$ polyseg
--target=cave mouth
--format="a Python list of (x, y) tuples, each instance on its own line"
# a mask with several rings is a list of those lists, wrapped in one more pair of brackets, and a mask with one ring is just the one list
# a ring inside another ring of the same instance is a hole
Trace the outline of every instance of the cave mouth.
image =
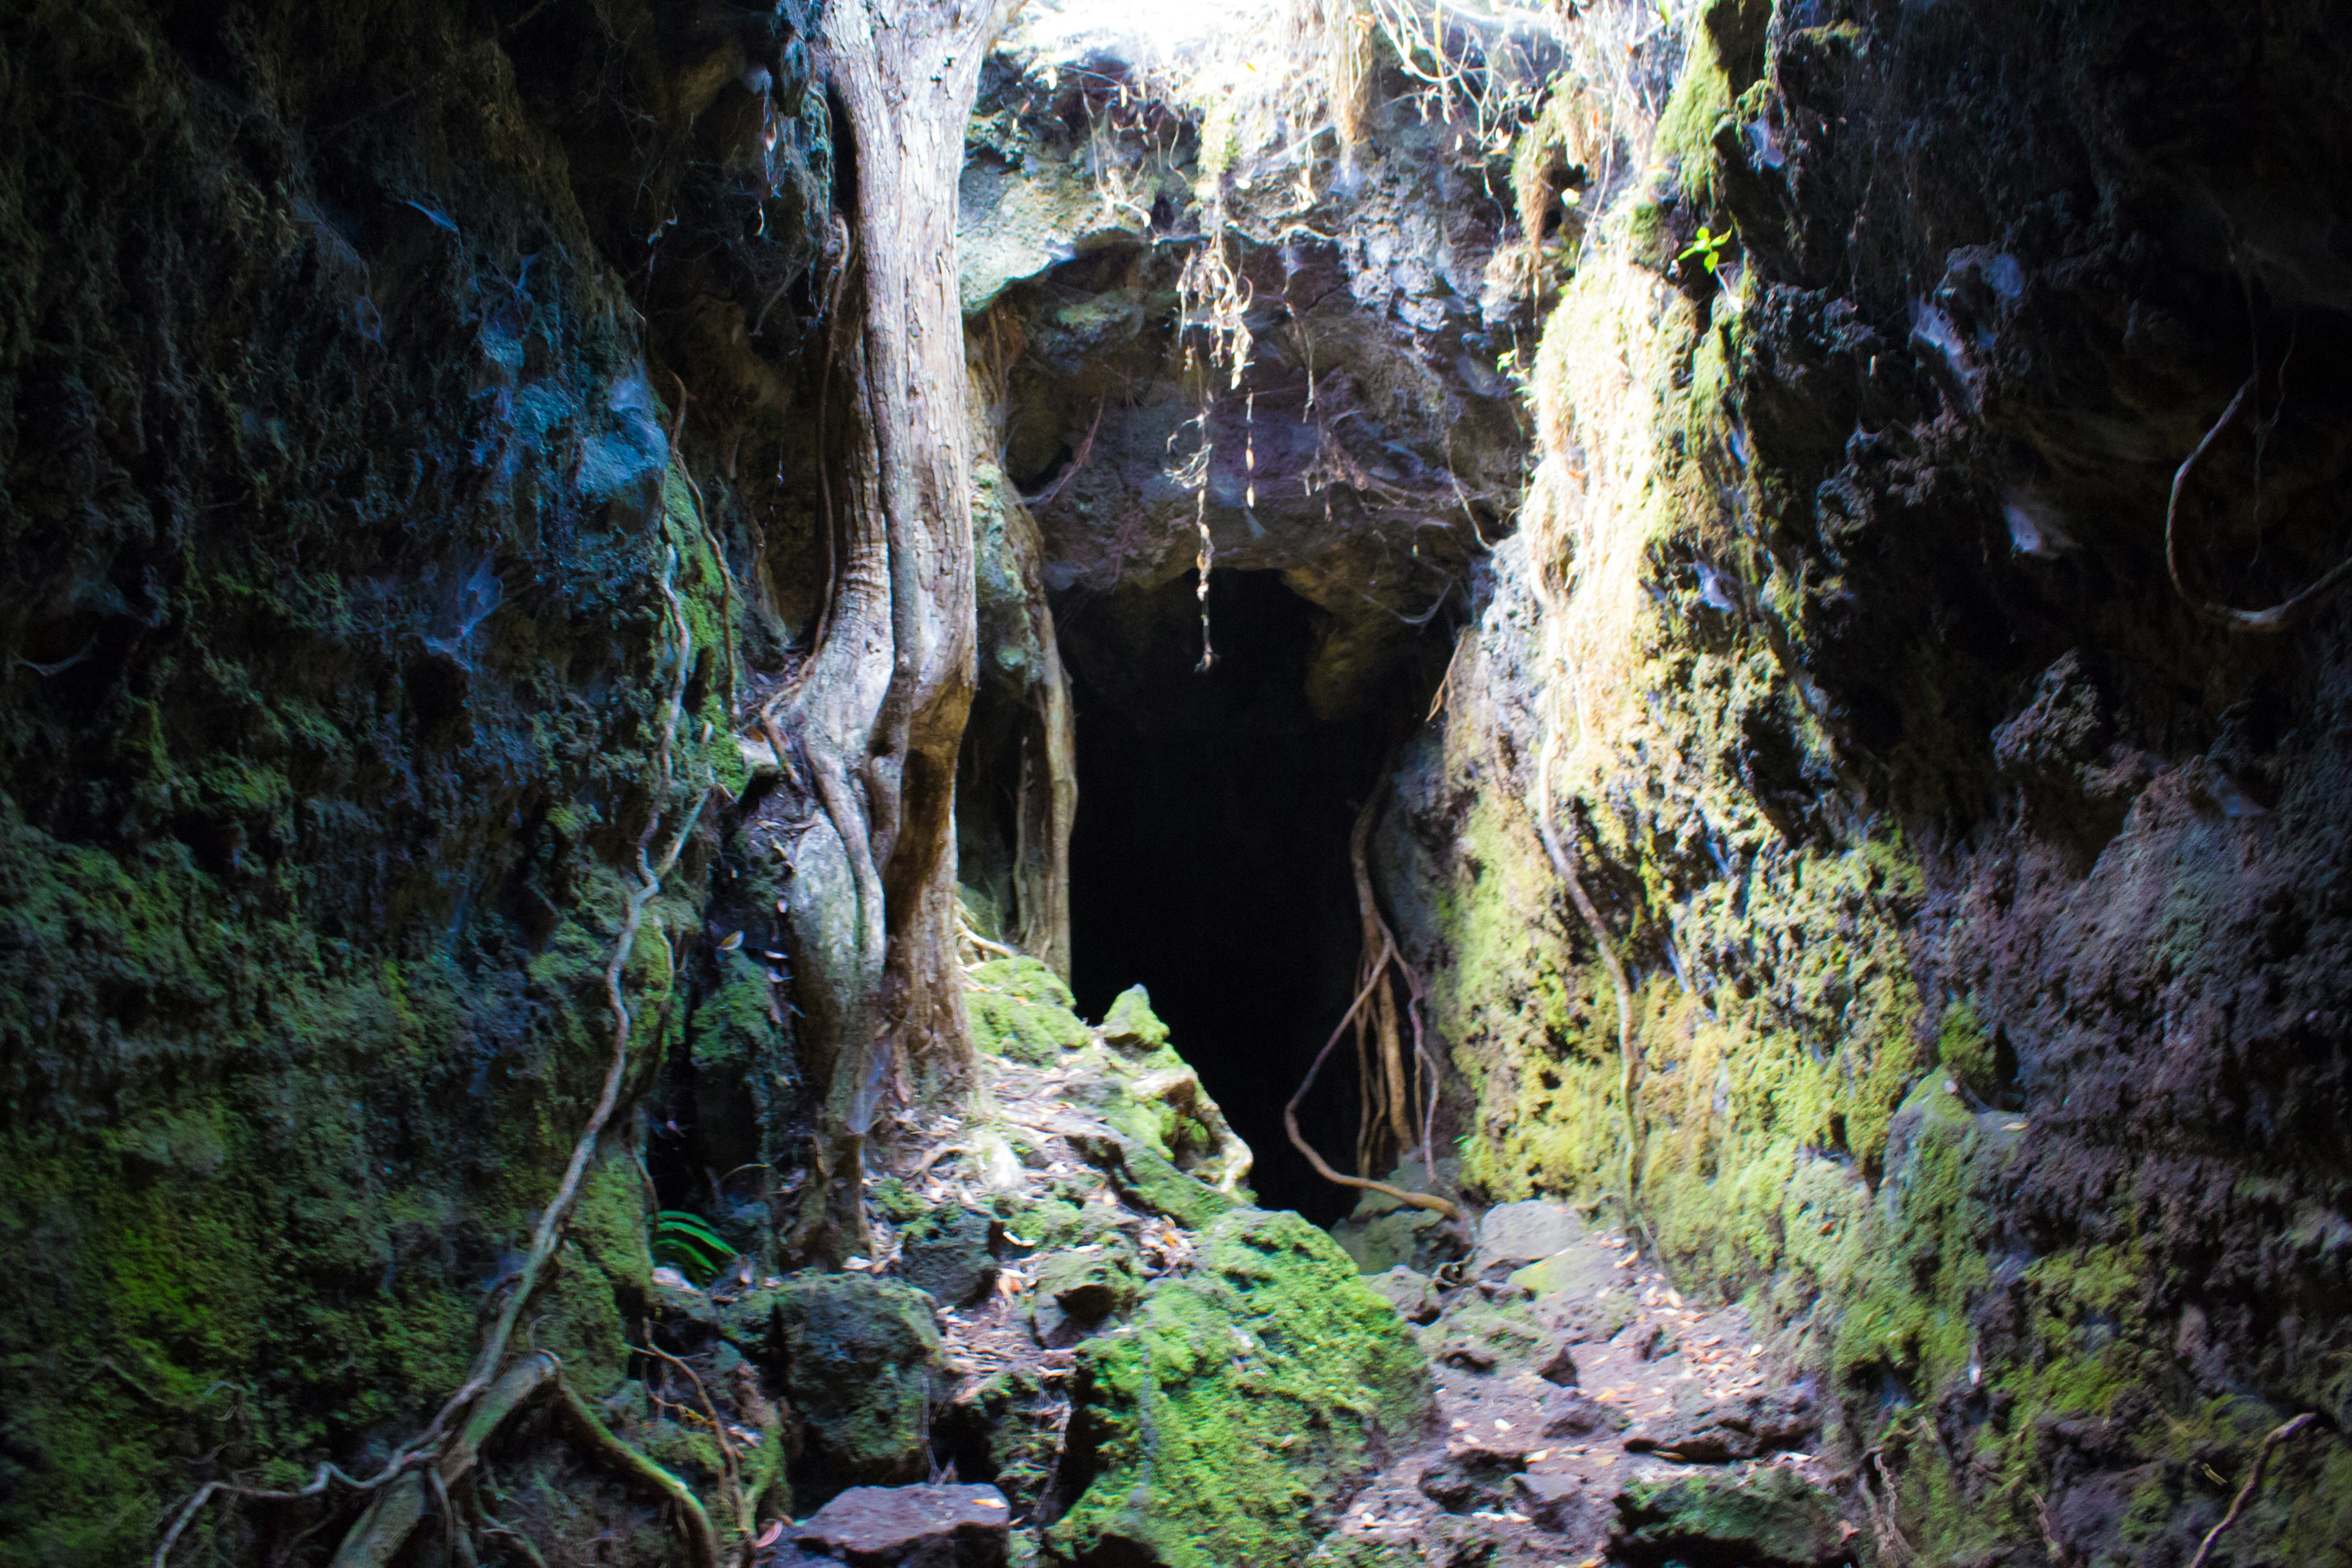
[[(1381, 660), (1381, 678), (1353, 683), (1364, 695), (1340, 714), (1318, 713), (1308, 694), (1318, 656), (1331, 645), (1329, 617), (1265, 570), (1213, 573), (1210, 605), (1216, 663), (1201, 673), (1197, 576), (1068, 601), (1056, 608), (1075, 707), (1079, 797), (1071, 846), (1072, 985), (1082, 1012), (1097, 1018), (1127, 985), (1142, 983), (1176, 1046), (1256, 1156), (1253, 1183), (1260, 1201), (1328, 1225), (1350, 1210), (1356, 1194), (1320, 1178), (1285, 1137), (1281, 1110), (1351, 998), (1361, 934), (1348, 846), (1356, 816), (1398, 741), (1421, 716), (1445, 652), (1442, 633), (1400, 626)], [(1342, 1047), (1300, 1111), (1303, 1131), (1339, 1170), (1353, 1163), (1357, 1091), (1350, 1053)]]

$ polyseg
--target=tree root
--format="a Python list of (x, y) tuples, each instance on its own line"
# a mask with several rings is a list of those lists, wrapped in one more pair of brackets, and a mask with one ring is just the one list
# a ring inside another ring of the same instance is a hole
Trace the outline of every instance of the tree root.
[(677, 1510), (681, 1533), (685, 1536), (695, 1568), (720, 1568), (722, 1557), (717, 1534), (699, 1500), (678, 1478), (620, 1439), (593, 1413), (568, 1383), (559, 1378), (555, 1384), (556, 1408), (591, 1450), (646, 1489), (659, 1494)]
[(2316, 1415), (2306, 1411), (2274, 1428), (2262, 1439), (2244, 1479), (2222, 1520), (2207, 1533), (2187, 1568), (2205, 1568), (2216, 1542), (2236, 1522), (2260, 1486), (2267, 1460), (2276, 1446), (2313, 1427), (2319, 1421)]
[[(1358, 1013), (1354, 1023), (1360, 1084), (1359, 1168), (1371, 1171), (1383, 1165), (1384, 1134), (1400, 1157), (1410, 1152), (1418, 1130), (1423, 1158), (1433, 1167), (1434, 1156), (1430, 1145), (1440, 1070), (1428, 1053), (1420, 1006), (1426, 990), (1420, 977), (1404, 957), (1377, 904), (1368, 864), (1369, 837), (1377, 815), (1381, 789), (1376, 788), (1359, 814), (1350, 838), (1350, 857), (1363, 938), (1358, 984), (1373, 986), (1370, 1010)], [(1413, 1035), (1414, 1069), (1408, 1082), (1395, 995), (1384, 979), (1391, 963), (1403, 979), (1406, 994), (1403, 1010)], [(1375, 1040), (1379, 1047), (1377, 1063), (1370, 1048)], [(1416, 1129), (1415, 1101), (1422, 1107)]]
[(426, 1511), (428, 1476), (435, 1498), (440, 1500), (445, 1524), (451, 1519), (446, 1500), (449, 1484), (464, 1479), (477, 1462), (482, 1445), (524, 1404), (562, 1374), (554, 1355), (541, 1351), (524, 1359), (500, 1377), (473, 1407), (462, 1427), (433, 1464), (404, 1472), (395, 1483), (378, 1491), (369, 1506), (341, 1542), (331, 1568), (382, 1568), (393, 1562)]
[(710, 1428), (722, 1459), (722, 1480), (726, 1500), (739, 1535), (748, 1539), (752, 1531), (751, 1500), (743, 1493), (740, 1455), (700, 1376), (688, 1361), (654, 1346), (649, 1331), (641, 1352), (675, 1367), (688, 1377), (701, 1406), (700, 1417)]
[(1374, 985), (1385, 975), (1386, 963), (1395, 951), (1391, 943), (1373, 968), (1372, 981), (1364, 985), (1321, 1049), (1284, 1110), (1284, 1125), (1289, 1140), (1321, 1176), (1336, 1184), (1380, 1193), (1410, 1206), (1439, 1214), (1453, 1220), (1466, 1220), (1466, 1214), (1458, 1205), (1438, 1194), (1409, 1192), (1384, 1182), (1341, 1173), (1331, 1167), (1304, 1138), (1297, 1122), (1297, 1111), (1328, 1057), (1370, 996)]
[(2165, 546), (2167, 571), (2177, 594), (2204, 619), (2232, 630), (2268, 634), (2289, 630), (2352, 576), (2352, 559), (2344, 560), (2285, 602), (2260, 611), (2249, 611), (2215, 604), (2189, 591), (2184, 581), (2178, 560), (2177, 517), (2184, 490), (2197, 465), (2241, 412), (2256, 385), (2256, 377), (2249, 376), (2216, 422), (2176, 470), (2166, 514)]

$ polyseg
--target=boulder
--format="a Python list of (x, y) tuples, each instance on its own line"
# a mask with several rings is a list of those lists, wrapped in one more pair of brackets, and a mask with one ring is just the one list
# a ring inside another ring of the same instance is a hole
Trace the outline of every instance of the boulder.
[(1297, 1215), (1243, 1208), (1219, 1217), (1202, 1239), (1197, 1270), (1157, 1282), (1128, 1324), (1080, 1345), (1061, 1481), (1066, 1511), (1045, 1533), (1046, 1562), (1120, 1564), (1139, 1568), (1216, 1568), (1305, 1560), (1361, 1479), (1425, 1428), (1431, 1411), (1430, 1373), (1412, 1334), (1388, 1302), (1365, 1287), (1332, 1240)]
[(772, 1328), (762, 1356), (771, 1380), (803, 1424), (806, 1446), (791, 1476), (797, 1496), (820, 1498), (851, 1486), (893, 1485), (927, 1479), (929, 1414), (943, 1400), (947, 1388), (945, 1361), (929, 1296), (902, 1283), (852, 1274), (829, 1275), (807, 1272), (744, 1300), (736, 1314), (764, 1301)]
[(1010, 1505), (995, 1486), (918, 1485), (887, 1488), (858, 1487), (839, 1494), (791, 1532), (798, 1550), (820, 1561), (851, 1564), (857, 1568), (1001, 1568), (1007, 1561)]
[(1746, 1568), (1830, 1568), (1853, 1562), (1834, 1500), (1783, 1466), (1769, 1466), (1744, 1474), (1712, 1471), (1669, 1479), (1634, 1480), (1620, 1490), (1615, 1499), (1618, 1516), (1610, 1535), (1611, 1555), (1630, 1563), (1647, 1565), (1671, 1563), (1742, 1564)]
[(959, 1205), (947, 1205), (929, 1211), (910, 1224), (902, 1236), (903, 1258), (899, 1272), (907, 1282), (929, 1293), (942, 1305), (958, 1308), (975, 1300), (988, 1289), (996, 1273), (992, 1249), (996, 1223), (990, 1216)]
[(1580, 1216), (1569, 1205), (1540, 1200), (1529, 1200), (1499, 1205), (1487, 1211), (1479, 1223), (1473, 1271), (1480, 1274), (1498, 1264), (1522, 1266), (1552, 1257), (1581, 1240), (1585, 1229)]

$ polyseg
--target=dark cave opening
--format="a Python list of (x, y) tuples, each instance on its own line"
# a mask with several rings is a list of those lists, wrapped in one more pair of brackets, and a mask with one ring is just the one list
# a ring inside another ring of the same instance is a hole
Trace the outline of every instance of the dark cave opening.
[[(1079, 802), (1071, 847), (1072, 984), (1082, 1013), (1097, 1018), (1128, 984), (1143, 984), (1178, 1047), (1256, 1156), (1252, 1181), (1260, 1201), (1328, 1225), (1351, 1209), (1356, 1194), (1320, 1179), (1284, 1136), (1282, 1110), (1352, 995), (1360, 931), (1349, 856), (1349, 829), (1395, 741), (1426, 701), (1432, 672), (1421, 668), (1437, 639), (1399, 632), (1382, 679), (1359, 683), (1375, 696), (1338, 715), (1318, 714), (1309, 699), (1309, 676), (1329, 618), (1268, 571), (1214, 573), (1210, 605), (1216, 664), (1202, 674), (1196, 578), (1192, 573), (1151, 591), (1124, 591), (1066, 604), (1056, 610), (1076, 704)], [(1342, 1044), (1300, 1112), (1303, 1131), (1337, 1169), (1352, 1166), (1357, 1095), (1349, 1048)]]

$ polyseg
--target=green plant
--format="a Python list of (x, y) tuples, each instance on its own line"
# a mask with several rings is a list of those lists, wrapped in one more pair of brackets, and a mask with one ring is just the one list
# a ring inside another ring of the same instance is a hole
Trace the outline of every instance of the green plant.
[(673, 1264), (691, 1279), (704, 1282), (738, 1254), (737, 1249), (718, 1235), (707, 1221), (690, 1212), (665, 1210), (657, 1213), (652, 1247), (657, 1261)]
[(1677, 261), (1698, 258), (1710, 276), (1720, 277), (1719, 269), (1726, 249), (1736, 237), (1729, 231), (1717, 232), (1702, 224), (1697, 229), (1693, 242), (1677, 255)]

